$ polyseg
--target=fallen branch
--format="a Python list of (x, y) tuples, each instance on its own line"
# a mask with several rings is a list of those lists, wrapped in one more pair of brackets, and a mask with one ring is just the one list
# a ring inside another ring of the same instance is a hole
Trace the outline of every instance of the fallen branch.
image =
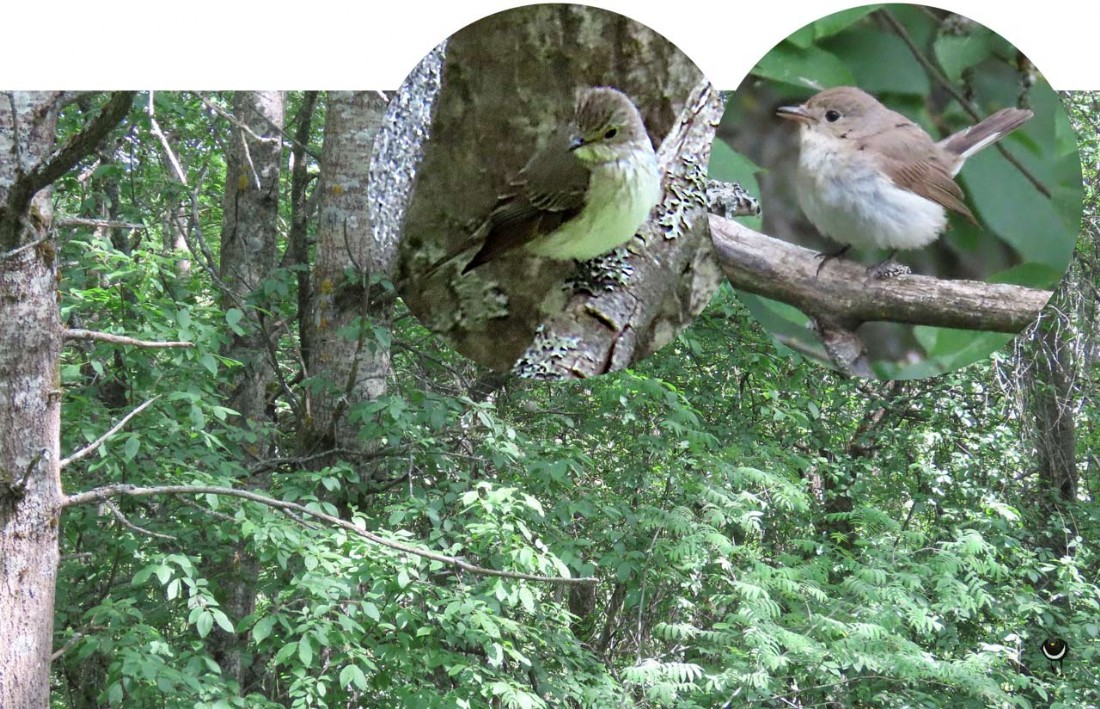
[(597, 582), (594, 577), (570, 578), (554, 577), (497, 570), (476, 566), (459, 558), (442, 554), (384, 538), (341, 518), (317, 511), (296, 503), (274, 499), (254, 492), (224, 487), (192, 485), (141, 487), (121, 483), (67, 496), (62, 503), (62, 508), (95, 502), (122, 495), (141, 497), (160, 495), (221, 495), (242, 498), (286, 512), (290, 511), (316, 518), (374, 543), (397, 551), (454, 566), (471, 574), (559, 584), (589, 584)]
[(862, 265), (844, 260), (831, 261), (817, 274), (819, 262), (816, 252), (756, 232), (736, 222), (711, 214), (710, 221), (713, 241), (723, 270), (735, 288), (795, 306), (809, 316), (825, 321), (839, 323), (851, 331), (864, 322), (881, 321), (980, 331), (1016, 334), (1036, 318), (1052, 294), (1048, 291), (1014, 285), (962, 280), (945, 280), (919, 275), (906, 275), (884, 280), (870, 279)]
[(194, 347), (194, 343), (182, 341), (146, 341), (120, 335), (82, 329), (64, 329), (63, 334), (63, 340), (84, 341), (88, 340), (108, 342), (115, 344), (149, 348), (175, 348), (179, 347), (188, 348)]
[(87, 446), (67, 458), (61, 460), (58, 466), (62, 469), (68, 465), (81, 459), (93, 452), (98, 448), (109, 438), (125, 426), (131, 419), (160, 398), (159, 395), (145, 402), (128, 414), (113, 427), (100, 437)]

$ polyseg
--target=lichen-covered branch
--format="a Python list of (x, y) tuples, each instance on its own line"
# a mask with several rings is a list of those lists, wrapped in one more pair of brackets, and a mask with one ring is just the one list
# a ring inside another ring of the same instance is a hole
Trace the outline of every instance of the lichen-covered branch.
[(707, 80), (700, 81), (692, 91), (672, 129), (658, 149), (658, 161), (664, 177), (662, 198), (649, 222), (640, 230), (645, 244), (629, 261), (630, 275), (624, 284), (594, 295), (583, 293), (574, 295), (570, 304), (541, 329), (541, 341), (572, 342), (571, 348), (553, 361), (549, 378), (583, 378), (621, 369), (663, 346), (689, 323), (714, 295), (720, 282), (711, 249), (705, 202), (705, 170), (714, 133), (723, 108), (720, 97)]

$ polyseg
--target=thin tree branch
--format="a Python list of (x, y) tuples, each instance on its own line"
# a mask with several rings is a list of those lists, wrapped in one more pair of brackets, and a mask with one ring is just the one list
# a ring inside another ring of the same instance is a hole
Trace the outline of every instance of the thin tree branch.
[(1037, 317), (1052, 294), (1048, 291), (1007, 284), (995, 284), (962, 280), (942, 280), (926, 276), (908, 275), (886, 280), (871, 280), (861, 265), (843, 260), (833, 261), (817, 275), (819, 260), (815, 252), (756, 232), (734, 221), (711, 214), (710, 221), (712, 235), (722, 268), (734, 287), (797, 307), (809, 316), (837, 323), (850, 330), (865, 322), (876, 321), (897, 322), (969, 330), (1017, 334)]
[(147, 348), (194, 348), (194, 343), (183, 341), (146, 341), (120, 335), (82, 329), (64, 329), (62, 338), (66, 340), (95, 341), (101, 341), (116, 344)]
[(103, 504), (123, 526), (137, 533), (164, 539), (175, 541), (176, 537), (166, 534), (160, 533), (145, 529), (136, 525), (129, 521), (113, 501), (105, 500)]
[(84, 226), (96, 228), (113, 228), (137, 230), (144, 230), (148, 228), (143, 224), (105, 219), (96, 219), (79, 217), (60, 218), (54, 221), (54, 226), (61, 228)]
[(52, 653), (50, 659), (51, 663), (56, 661), (75, 646), (84, 636), (84, 634), (77, 632), (72, 635), (63, 645)]
[(185, 187), (189, 187), (186, 175), (180, 163), (155, 117), (155, 93), (150, 90), (147, 108), (147, 114), (150, 121), (151, 131), (161, 144), (164, 151), (172, 167), (178, 182)]
[(404, 553), (451, 565), (472, 574), (479, 575), (560, 584), (588, 584), (597, 582), (594, 577), (568, 578), (554, 577), (497, 570), (476, 566), (459, 558), (438, 553), (381, 537), (341, 518), (318, 511), (296, 503), (280, 500), (250, 491), (214, 486), (188, 485), (143, 487), (122, 484), (101, 487), (88, 491), (67, 496), (62, 503), (62, 508), (95, 502), (122, 495), (141, 497), (160, 495), (221, 495), (242, 498), (286, 512), (290, 511), (316, 518), (379, 545)]
[(59, 466), (62, 469), (68, 465), (85, 457), (97, 449), (110, 437), (116, 433), (121, 429), (133, 418), (160, 398), (160, 394), (145, 402), (128, 414), (113, 427), (100, 437), (84, 448), (78, 451), (72, 455), (60, 461)]

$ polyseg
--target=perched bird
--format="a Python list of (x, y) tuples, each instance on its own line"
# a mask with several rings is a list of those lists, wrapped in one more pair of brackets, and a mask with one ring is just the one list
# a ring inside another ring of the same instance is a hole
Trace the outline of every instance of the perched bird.
[[(560, 260), (588, 260), (604, 254), (627, 242), (637, 232), (660, 197), (660, 178), (656, 156), (638, 109), (626, 95), (611, 87), (593, 87), (577, 91), (574, 120), (570, 131), (559, 131), (544, 148), (536, 152), (511, 183), (509, 191), (501, 197), (473, 237), (482, 246), (462, 270), (463, 274), (501, 256), (520, 249), (537, 256)], [(426, 277), (471, 248), (467, 245), (427, 270)]]
[(777, 115), (800, 124), (800, 151), (796, 180), (799, 203), (806, 216), (820, 233), (844, 245), (837, 252), (822, 256), (821, 266), (853, 247), (889, 249), (889, 257), (867, 271), (875, 277), (886, 277), (897, 272), (892, 260), (897, 251), (922, 248), (936, 240), (947, 226), (947, 209), (975, 221), (954, 178), (967, 158), (1030, 120), (1032, 111), (1007, 107), (975, 125), (936, 143), (922, 128), (899, 113), (886, 108), (872, 96), (855, 87), (835, 87), (820, 92), (801, 105), (779, 107)]

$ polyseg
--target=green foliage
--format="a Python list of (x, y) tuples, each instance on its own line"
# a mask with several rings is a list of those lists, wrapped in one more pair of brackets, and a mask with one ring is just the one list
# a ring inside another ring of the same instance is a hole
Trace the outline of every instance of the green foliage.
[[(393, 375), (385, 394), (348, 410), (369, 452), (312, 459), (296, 449), (301, 422), (282, 388), (271, 395), (280, 416), (270, 432), (236, 420), (224, 401), (239, 364), (220, 355), (229, 338), (254, 326), (244, 312), (220, 307), (217, 286), (198, 262), (187, 272), (157, 232), (125, 246), (81, 229), (63, 237), (62, 315), (87, 327), (151, 339), (189, 339), (195, 349), (134, 350), (103, 343), (68, 348), (64, 356), (64, 452), (79, 449), (146, 397), (164, 396), (91, 457), (63, 471), (69, 494), (107, 484), (264, 486), (263, 494), (341, 517), (386, 538), (502, 572), (597, 579), (596, 585), (558, 585), (469, 573), (450, 565), (382, 547), (341, 529), (249, 501), (198, 494), (116, 499), (127, 526), (108, 507), (76, 506), (63, 514), (56, 626), (65, 653), (53, 664), (56, 706), (276, 707), (365, 706), (470, 707), (687, 707), (796, 705), (1001, 707), (1088, 706), (1100, 702), (1094, 672), (1100, 647), (1095, 468), (1083, 469), (1080, 500), (1049, 505), (1004, 357), (930, 381), (886, 384), (841, 379), (791, 353), (780, 353), (727, 288), (681, 338), (631, 371), (567, 385), (511, 380), (488, 397), (472, 395), (478, 372), (442, 348), (399, 308), (391, 324), (368, 321), (371, 347), (393, 347)], [(202, 225), (211, 241), (220, 217), (220, 146), (205, 142), (210, 120), (191, 97), (161, 94), (158, 117), (185, 139), (185, 164), (209, 166), (200, 197)], [(102, 175), (121, 182), (130, 219), (147, 214), (150, 233), (169, 182), (163, 164), (150, 157)], [(289, 388), (322, 390), (334, 383), (298, 381), (293, 327), (275, 348)], [(253, 681), (241, 687), (215, 641), (237, 631)], [(1060, 676), (1052, 673), (1037, 648), (1048, 635), (1066, 637), (1073, 651)], [(1081, 459), (1099, 443), (1092, 397), (1076, 408)], [(274, 276), (276, 317), (294, 317), (294, 280), (283, 271)], [(76, 212), (101, 198), (70, 183), (58, 193), (59, 209)], [(226, 589), (242, 578), (255, 593), (252, 611), (234, 615)], [(807, 47), (842, 40), (845, 27), (830, 23), (797, 40)], [(275, 439), (275, 461), (256, 461), (246, 454), (262, 433)], [(137, 154), (153, 150), (138, 114), (130, 137)]]

